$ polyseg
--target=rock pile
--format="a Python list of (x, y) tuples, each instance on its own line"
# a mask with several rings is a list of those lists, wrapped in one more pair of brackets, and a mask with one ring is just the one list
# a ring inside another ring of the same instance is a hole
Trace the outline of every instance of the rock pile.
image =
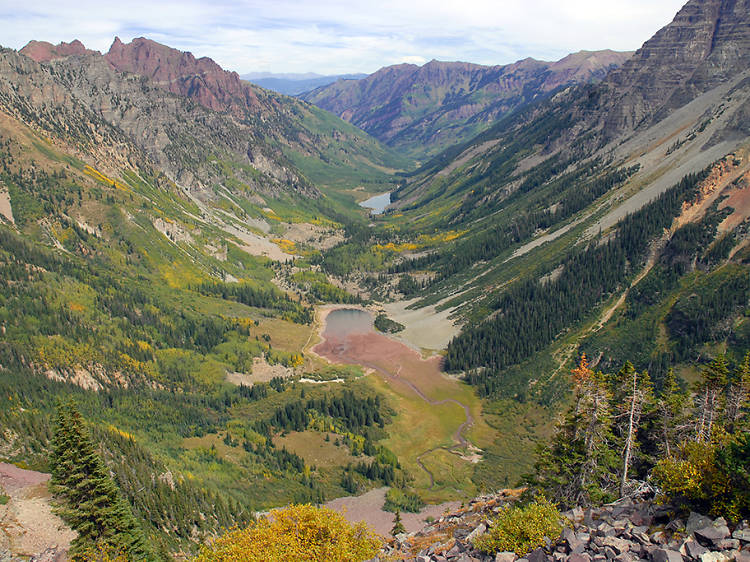
[(51, 547), (36, 555), (29, 557), (13, 557), (10, 552), (11, 551), (0, 549), (0, 562), (23, 562), (28, 560), (28, 562), (64, 562), (69, 560), (67, 550), (55, 547)]
[(586, 509), (576, 508), (563, 514), (569, 521), (560, 536), (545, 539), (546, 545), (520, 557), (512, 552), (502, 552), (492, 556), (476, 551), (472, 542), (491, 526), (491, 518), (513, 498), (507, 492), (475, 499), (467, 508), (447, 514), (418, 532), (399, 536), (385, 548), (379, 560), (407, 560), (415, 562), (594, 562), (750, 562), (750, 526), (746, 520), (733, 528), (722, 518), (715, 519), (692, 512), (684, 519), (676, 518), (674, 507), (653, 502), (653, 490), (646, 488), (636, 494), (598, 508)]

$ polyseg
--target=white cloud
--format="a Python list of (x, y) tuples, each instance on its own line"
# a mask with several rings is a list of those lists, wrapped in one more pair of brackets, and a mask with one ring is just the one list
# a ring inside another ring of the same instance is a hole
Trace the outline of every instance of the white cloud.
[(0, 43), (18, 49), (31, 39), (56, 42), (78, 38), (90, 48), (106, 51), (115, 34), (125, 41), (143, 35), (201, 56), (210, 56), (223, 66), (241, 72), (257, 71), (338, 73), (363, 71), (369, 73), (384, 65), (406, 62), (422, 63), (428, 59), (463, 60), (485, 64), (505, 64), (527, 56), (550, 60), (581, 49), (634, 50), (673, 17), (684, 0), (521, 0), (381, 0), (377, 2), (358, 0), (247, 0), (239, 1), (179, 0), (123, 0), (116, 3), (97, 0), (79, 0), (60, 9), (59, 0), (31, 0), (24, 4), (0, 0), (0, 18), (4, 29)]

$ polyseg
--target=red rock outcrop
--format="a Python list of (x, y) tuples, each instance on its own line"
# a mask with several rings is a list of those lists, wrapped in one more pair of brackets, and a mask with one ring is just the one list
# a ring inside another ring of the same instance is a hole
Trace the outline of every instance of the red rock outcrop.
[(243, 116), (248, 110), (252, 112), (257, 111), (261, 106), (251, 86), (241, 80), (237, 73), (224, 70), (210, 58), (204, 57), (197, 59), (189, 52), (183, 52), (178, 50), (145, 38), (137, 38), (125, 45), (117, 36), (105, 58), (114, 69), (148, 77), (157, 86), (178, 95), (189, 97), (208, 108), (218, 111), (228, 111)]
[(100, 54), (98, 51), (88, 49), (77, 39), (69, 43), (63, 42), (57, 45), (44, 41), (38, 41), (32, 40), (19, 52), (29, 57), (38, 62), (47, 62), (51, 60), (68, 56), (73, 55)]

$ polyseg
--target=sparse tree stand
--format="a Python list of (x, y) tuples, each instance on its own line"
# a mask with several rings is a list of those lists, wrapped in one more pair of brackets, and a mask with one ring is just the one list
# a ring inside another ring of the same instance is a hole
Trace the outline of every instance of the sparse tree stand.
[(681, 433), (687, 428), (682, 424), (685, 420), (684, 411), (688, 396), (681, 391), (673, 369), (669, 368), (664, 379), (661, 392), (658, 398), (656, 405), (659, 418), (660, 448), (664, 456), (669, 457), (673, 455), (673, 445), (679, 442)]
[(72, 555), (74, 560), (88, 560), (94, 552), (136, 561), (156, 559), (129, 505), (123, 498), (105, 465), (92, 440), (81, 415), (72, 403), (58, 405), (55, 433), (53, 439), (52, 472), (52, 488), (61, 504), (56, 511), (79, 535), (73, 542)]
[(726, 413), (727, 429), (730, 433), (735, 433), (746, 425), (747, 421), (746, 416), (744, 416), (745, 411), (750, 405), (750, 353), (748, 351), (734, 373), (734, 376), (728, 392)]
[(696, 440), (700, 442), (710, 442), (714, 425), (723, 411), (724, 399), (723, 391), (727, 384), (729, 369), (724, 355), (718, 355), (702, 372), (702, 378), (696, 388), (698, 399), (698, 418), (696, 422)]
[(616, 376), (613, 393), (613, 407), (620, 411), (616, 417), (624, 439), (622, 465), (620, 484), (620, 496), (625, 496), (629, 468), (632, 461), (634, 449), (638, 444), (636, 437), (640, 424), (640, 419), (645, 407), (651, 404), (653, 395), (651, 382), (648, 372), (638, 373), (628, 360)]
[(550, 445), (539, 449), (534, 473), (529, 483), (548, 494), (563, 506), (581, 505), (586, 506), (611, 499), (611, 475), (616, 469), (618, 458), (611, 446), (613, 439), (609, 388), (604, 374), (591, 370), (584, 354), (579, 364), (572, 372), (574, 391), (574, 402), (558, 424)]

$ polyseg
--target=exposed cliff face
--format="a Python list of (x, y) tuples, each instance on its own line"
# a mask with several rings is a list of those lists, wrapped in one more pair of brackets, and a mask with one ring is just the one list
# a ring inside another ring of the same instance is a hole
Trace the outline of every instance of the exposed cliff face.
[(467, 63), (431, 61), (423, 66), (404, 64), (384, 68), (362, 80), (343, 80), (302, 95), (302, 98), (336, 114), (391, 145), (412, 150), (419, 154), (430, 154), (448, 145), (465, 140), (487, 127), (498, 118), (525, 103), (565, 85), (601, 80), (609, 70), (622, 64), (631, 54), (608, 51), (575, 53), (553, 63), (526, 59), (510, 65), (491, 67)]
[[(21, 51), (44, 66), (63, 65), (65, 74), (56, 74), (57, 82), (66, 81), (62, 89), (75, 88), (96, 113), (134, 137), (134, 142), (152, 156), (175, 181), (206, 186), (216, 182), (210, 154), (231, 154), (230, 159), (269, 175), (266, 179), (242, 172), (241, 167), (234, 170), (237, 179), (262, 193), (278, 194), (286, 183), (291, 190), (313, 197), (320, 193), (308, 182), (327, 182), (341, 174), (353, 177), (386, 177), (382, 169), (406, 167), (410, 161), (396, 155), (355, 127), (335, 119), (321, 110), (294, 98), (279, 95), (241, 80), (236, 73), (226, 71), (209, 58), (196, 58), (192, 55), (143, 38), (124, 45), (117, 37), (107, 55), (86, 50), (80, 42), (55, 46), (32, 42)], [(86, 81), (96, 82), (97, 88), (88, 88)], [(204, 172), (195, 173), (199, 160)], [(47, 94), (41, 92), (37, 94), (40, 103)], [(157, 97), (160, 108), (151, 106)], [(138, 98), (138, 103), (124, 98)], [(147, 89), (149, 101), (143, 98)]]
[(610, 74), (602, 85), (605, 90), (603, 107), (607, 113), (604, 123), (606, 134), (609, 138), (622, 131), (657, 122), (698, 96), (724, 83), (750, 68), (750, 0), (692, 0), (682, 8), (671, 23), (659, 31), (636, 52), (634, 56), (620, 68)]
[(176, 182), (206, 197), (211, 197), (211, 186), (223, 183), (227, 178), (214, 162), (219, 159), (239, 163), (232, 171), (232, 177), (260, 193), (274, 196), (284, 191), (296, 191), (311, 197), (320, 193), (305, 180), (282, 155), (267, 145), (255, 129), (224, 114), (211, 111), (183, 97), (175, 96), (153, 86), (138, 76), (117, 72), (100, 54), (58, 58), (40, 64), (11, 50), (4, 50), (0, 55), (0, 103), (6, 111), (54, 138), (59, 138), (78, 149), (81, 154), (95, 154), (99, 164), (110, 170), (141, 165), (149, 161)]

